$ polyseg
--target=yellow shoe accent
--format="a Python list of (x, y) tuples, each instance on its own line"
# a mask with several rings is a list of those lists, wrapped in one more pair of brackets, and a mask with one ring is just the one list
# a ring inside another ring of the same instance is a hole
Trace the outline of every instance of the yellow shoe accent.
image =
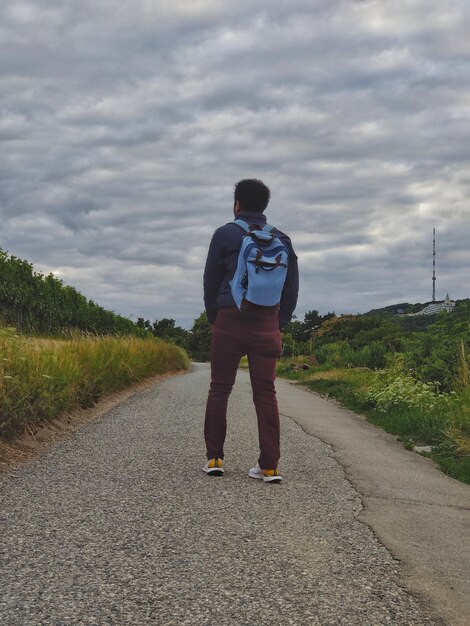
[(278, 483), (282, 481), (282, 477), (279, 473), (278, 469), (262, 469), (262, 477), (264, 482), (277, 483)]
[(264, 476), (279, 476), (279, 473), (277, 469), (263, 469), (262, 471)]
[(211, 458), (206, 464), (203, 468), (203, 471), (210, 475), (216, 476), (220, 476), (224, 475), (224, 472), (222, 459), (218, 458)]
[(259, 463), (257, 463), (255, 467), (251, 468), (248, 473), (248, 476), (251, 478), (263, 480), (265, 482), (269, 482), (278, 483), (282, 481), (282, 477), (279, 473), (278, 469), (263, 469), (259, 467)]
[(210, 468), (222, 468), (222, 460), (218, 458), (214, 458), (209, 461), (208, 466)]

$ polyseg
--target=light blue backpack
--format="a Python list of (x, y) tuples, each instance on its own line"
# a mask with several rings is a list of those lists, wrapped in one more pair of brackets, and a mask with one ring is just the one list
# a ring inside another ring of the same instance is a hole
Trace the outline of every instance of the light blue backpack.
[(274, 306), (279, 304), (287, 273), (288, 259), (288, 251), (284, 243), (274, 233), (275, 229), (267, 224), (260, 230), (251, 230), (247, 223), (238, 219), (233, 222), (245, 231), (239, 252), (238, 261), (234, 275), (229, 284), (237, 307), (241, 309), (243, 300), (262, 306)]

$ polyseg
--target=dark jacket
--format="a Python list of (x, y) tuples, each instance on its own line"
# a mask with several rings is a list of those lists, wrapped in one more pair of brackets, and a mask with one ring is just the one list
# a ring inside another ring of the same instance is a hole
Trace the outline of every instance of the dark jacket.
[[(218, 308), (236, 306), (231, 293), (229, 282), (232, 278), (236, 269), (241, 241), (244, 234), (240, 227), (230, 222), (220, 227), (215, 231), (210, 244), (204, 272), (204, 299), (207, 316), (211, 324), (215, 323)], [(289, 252), (289, 258), (287, 275), (280, 302), (279, 320), (281, 328), (290, 322), (297, 302), (299, 281), (297, 258), (289, 238), (285, 233), (276, 229), (276, 233), (285, 244)], [(263, 226), (267, 222), (265, 214), (251, 212), (242, 212), (237, 217), (248, 223)]]

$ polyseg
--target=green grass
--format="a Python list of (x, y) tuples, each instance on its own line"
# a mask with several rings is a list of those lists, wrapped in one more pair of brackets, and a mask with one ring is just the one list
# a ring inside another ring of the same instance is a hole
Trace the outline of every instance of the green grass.
[(470, 483), (470, 457), (457, 458), (451, 453), (447, 454), (435, 453), (430, 453), (428, 456), (436, 462), (444, 473), (465, 483)]
[[(373, 399), (383, 397), (368, 393), (372, 389), (386, 389), (387, 384), (397, 383), (393, 373), (389, 374), (390, 382), (382, 381), (378, 372), (364, 368), (331, 368), (313, 365), (306, 371), (293, 369), (291, 364), (306, 362), (306, 358), (280, 360), (278, 367), (278, 375), (296, 381), (321, 395), (334, 398), (347, 408), (365, 415), (369, 421), (397, 437), (407, 449), (411, 449), (416, 445), (433, 445), (432, 452), (427, 455), (438, 463), (441, 469), (447, 474), (463, 482), (470, 483), (470, 390), (467, 388), (451, 396), (436, 396), (431, 403), (418, 382), (414, 387), (412, 382), (408, 385), (407, 392), (395, 402), (393, 396), (384, 410), (379, 410), (380, 403)], [(392, 395), (396, 387), (390, 387)]]
[(78, 335), (68, 340), (50, 340), (18, 335), (14, 328), (0, 328), (0, 438), (9, 439), (20, 433), (26, 424), (52, 419), (64, 411), (79, 407), (90, 407), (105, 393), (121, 389), (153, 375), (186, 369), (189, 365), (189, 359), (186, 353), (175, 345), (153, 338)]
[(354, 384), (347, 380), (343, 379), (321, 379), (305, 381), (303, 385), (320, 394), (327, 397), (332, 397), (338, 400), (346, 407), (354, 411), (362, 411), (364, 407), (363, 403), (359, 402), (355, 394), (356, 388)]

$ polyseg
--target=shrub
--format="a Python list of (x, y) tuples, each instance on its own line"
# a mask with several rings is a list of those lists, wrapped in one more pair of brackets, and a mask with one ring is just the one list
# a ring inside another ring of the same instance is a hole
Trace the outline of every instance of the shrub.
[(400, 371), (395, 367), (378, 375), (376, 381), (364, 392), (358, 393), (358, 399), (372, 406), (385, 420), (400, 423), (399, 432), (411, 434), (414, 439), (437, 443), (442, 441), (445, 425), (454, 412), (462, 412), (456, 392), (446, 393), (439, 393), (436, 385), (415, 379), (410, 375)]
[(379, 341), (372, 341), (369, 345), (365, 346), (360, 350), (352, 353), (351, 360), (352, 365), (358, 367), (366, 367), (372, 369), (383, 369), (386, 365), (386, 359), (387, 349), (384, 344)]

